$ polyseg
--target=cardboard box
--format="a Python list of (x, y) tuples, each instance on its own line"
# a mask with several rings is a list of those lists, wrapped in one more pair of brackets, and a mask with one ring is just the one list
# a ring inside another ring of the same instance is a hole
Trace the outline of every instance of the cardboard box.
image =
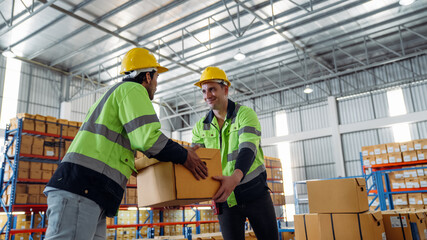
[[(417, 169), (416, 172), (417, 170), (417, 175), (418, 177), (422, 177), (425, 176), (424, 169)], [(423, 167), (423, 165), (415, 165), (417, 166), (413, 166), (416, 167)]]
[(422, 195), (421, 193), (408, 193), (408, 197), (409, 207), (412, 208), (418, 209), (422, 209), (424, 208), (424, 204), (423, 200)]
[(400, 144), (398, 143), (388, 143), (386, 144), (387, 150), (387, 152), (390, 153), (395, 153), (400, 152)]
[(374, 155), (374, 150), (373, 146), (363, 146), (362, 149), (362, 156), (365, 156)]
[(409, 215), (404, 213), (399, 213), (395, 211), (382, 211), (383, 219), (387, 240), (391, 240), (412, 239), (412, 235), (410, 225), (409, 219)]
[(295, 215), (294, 219), (295, 223), (295, 240), (302, 240), (314, 239), (318, 240), (327, 240), (331, 239), (342, 240), (357, 239), (372, 240), (385, 239), (385, 231), (382, 219), (382, 214), (378, 211), (376, 212), (368, 212), (356, 214), (317, 214)]
[(406, 178), (405, 180), (406, 188), (420, 188), (420, 184), (418, 178)]
[(413, 141), (409, 141), (407, 142), (400, 143), (400, 146), (401, 152), (412, 151), (416, 150), (414, 148), (414, 143)]
[(51, 157), (55, 156), (55, 142), (53, 138), (45, 138), (44, 145), (44, 156), (48, 156)]
[(392, 179), (404, 179), (404, 171), (394, 171), (389, 173), (389, 178)]
[(426, 188), (427, 186), (427, 176), (422, 176), (424, 177), (419, 177), (420, 187), (422, 188)]
[(389, 153), (388, 155), (389, 163), (401, 163), (403, 158), (402, 157), (402, 153), (400, 152), (395, 152), (393, 153)]
[(380, 155), (375, 155), (375, 160), (377, 165), (382, 164), (387, 164), (389, 163), (388, 159), (388, 155), (386, 154), (378, 154)]
[(402, 152), (403, 161), (406, 162), (417, 161), (418, 159), (416, 151), (405, 151), (407, 152)]
[(404, 173), (404, 178), (416, 178), (418, 176), (417, 171), (416, 169), (410, 169), (413, 167), (404, 167), (402, 168)]
[(30, 135), (22, 135), (21, 139), (20, 154), (31, 154), (31, 150), (33, 142), (33, 139), (34, 137)]
[(46, 116), (46, 133), (53, 134), (55, 134), (56, 135), (58, 131), (58, 126), (57, 128), (56, 121), (57, 119), (54, 117), (50, 116)]
[(422, 196), (424, 204), (427, 205), (427, 193), (422, 193)]
[(65, 154), (67, 152), (72, 142), (73, 141), (65, 141)]
[(34, 115), (26, 113), (18, 113), (16, 118), (12, 118), (10, 121), (11, 126), (10, 129), (16, 129), (18, 124), (17, 119), (18, 118), (22, 118), (23, 122), (23, 127), (22, 125), (23, 130), (32, 131), (36, 130), (35, 129), (34, 119)]
[(15, 203), (18, 204), (25, 204), (27, 203), (28, 195), (29, 194), (21, 193), (16, 193), (15, 198)]
[(42, 190), (42, 186), (44, 185), (34, 184), (28, 184), (27, 186), (27, 190), (28, 194), (32, 195), (36, 195), (41, 194)]
[(42, 204), (47, 204), (47, 198), (44, 194), (40, 194), (39, 197), (39, 203)]
[(136, 185), (137, 183), (137, 178), (133, 176), (132, 175), (129, 179), (128, 185), (129, 184)]
[(18, 179), (28, 179), (29, 177), (29, 170), (25, 169), (22, 169), (18, 171)]
[(22, 160), (20, 161), (19, 162), (18, 171), (24, 169), (29, 170), (30, 168), (30, 162)]
[(52, 170), (42, 170), (42, 174), (41, 179), (48, 180), (52, 177)]
[(414, 148), (416, 150), (418, 150), (427, 149), (427, 139), (420, 139), (418, 140), (413, 140)]
[(32, 179), (40, 179), (38, 180), (42, 179), (42, 170), (31, 170), (29, 176), (30, 174), (29, 178)]
[(367, 211), (369, 209), (367, 196), (365, 179), (361, 178), (348, 178), (346, 179), (322, 180), (307, 181), (307, 187), (309, 203), (309, 209), (310, 213), (355, 213)]
[(41, 170), (51, 170), (49, 171), (53, 170), (53, 164), (51, 163), (42, 163)]
[(393, 189), (397, 189), (406, 188), (405, 179), (390, 179), (391, 188)]
[(41, 170), (42, 163), (38, 162), (30, 162), (30, 169), (35, 170)]
[(34, 195), (35, 194), (29, 194), (28, 197), (28, 203), (33, 204), (38, 204), (39, 202), (39, 196), (38, 194)]
[(387, 149), (386, 144), (378, 144), (380, 145), (376, 145), (372, 146), (374, 147), (374, 154), (376, 155), (385, 154), (387, 153)]
[(364, 166), (371, 166), (376, 165), (376, 161), (375, 156), (364, 156), (363, 159)]
[(426, 160), (427, 158), (427, 150), (418, 150), (416, 151), (418, 160)]
[(33, 116), (35, 117), (35, 130), (36, 132), (40, 132), (45, 133), (46, 131), (46, 122), (45, 124), (46, 118), (44, 116), (38, 115)]
[(31, 154), (36, 155), (41, 155), (42, 157), (43, 153), (44, 139), (45, 138), (39, 137), (34, 137), (33, 139), (33, 143), (31, 151)]
[(27, 185), (25, 184), (18, 184), (20, 183), (16, 184), (16, 193), (27, 193)]
[(199, 148), (196, 152), (200, 159), (207, 164), (209, 175), (207, 179), (197, 181), (192, 173), (183, 166), (169, 162), (161, 162), (143, 169), (139, 171), (137, 178), (138, 206), (143, 206), (158, 207), (190, 204), (196, 202), (210, 200), (219, 188), (220, 183), (212, 179), (211, 176), (221, 176), (222, 174), (220, 150), (216, 149)]
[(69, 121), (65, 119), (58, 119), (56, 120), (57, 126), (57, 135), (68, 136), (68, 123)]
[(78, 122), (73, 121), (69, 121), (69, 125), (67, 134), (68, 134), (69, 137), (75, 137), (79, 129)]
[(415, 223), (417, 226), (419, 239), (426, 240), (427, 238), (426, 220), (426, 216), (425, 212), (422, 212), (417, 211), (413, 212), (410, 212), (409, 215), (409, 219), (411, 223)]
[(393, 200), (393, 204), (395, 207), (400, 206), (402, 206), (407, 207), (408, 205), (408, 199), (407, 194), (393, 194), (392, 196)]

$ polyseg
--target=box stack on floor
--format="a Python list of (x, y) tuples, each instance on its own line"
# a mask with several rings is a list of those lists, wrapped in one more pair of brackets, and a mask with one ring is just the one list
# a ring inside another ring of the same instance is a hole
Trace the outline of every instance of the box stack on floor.
[(307, 181), (310, 214), (295, 215), (295, 232), (296, 240), (316, 239), (320, 240), (325, 239), (347, 240), (348, 239), (386, 239), (390, 240), (411, 239), (427, 239), (426, 232), (426, 214), (425, 210), (410, 209), (403, 209), (388, 211), (369, 211), (365, 180), (362, 178), (350, 178), (346, 179), (323, 180), (317, 181)]

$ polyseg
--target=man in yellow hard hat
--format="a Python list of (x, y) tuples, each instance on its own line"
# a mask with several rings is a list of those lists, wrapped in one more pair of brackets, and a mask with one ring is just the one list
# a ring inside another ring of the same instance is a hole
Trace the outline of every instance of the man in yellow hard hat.
[(207, 67), (203, 72), (199, 81), (194, 84), (202, 89), (204, 99), (211, 109), (204, 118), (200, 119), (193, 128), (193, 136), (192, 141), (193, 145), (202, 147), (220, 149), (221, 153), (222, 169), (223, 176), (213, 177), (222, 183), (217, 193), (213, 196), (213, 200), (217, 203), (217, 207), (220, 213), (218, 217), (222, 234), (225, 240), (245, 240), (244, 228), (247, 217), (255, 233), (258, 240), (278, 240), (278, 230), (274, 208), (266, 181), (266, 171), (262, 149), (260, 145), (261, 135), (261, 126), (256, 114), (251, 108), (243, 106), (228, 99), (228, 95), (230, 83), (224, 71), (217, 67)]
[(49, 222), (46, 234), (46, 239), (83, 239), (106, 239), (106, 217), (114, 217), (118, 210), (130, 175), (137, 172), (134, 165), (134, 151), (138, 150), (143, 152), (146, 156), (183, 165), (198, 179), (207, 177), (207, 168), (194, 152), (195, 149), (186, 150), (181, 146), (168, 138), (160, 131), (161, 126), (151, 101), (156, 91), (158, 74), (169, 70), (159, 65), (154, 56), (145, 49), (139, 48), (133, 48), (125, 55), (122, 64), (121, 74), (125, 74), (123, 81), (113, 86), (91, 107), (83, 124), (58, 168), (50, 180), (44, 192), (48, 197), (48, 206), (47, 215)]

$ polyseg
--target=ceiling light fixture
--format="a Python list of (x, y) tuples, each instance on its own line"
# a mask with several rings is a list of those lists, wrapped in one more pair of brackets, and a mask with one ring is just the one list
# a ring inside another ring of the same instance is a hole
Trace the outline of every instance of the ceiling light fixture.
[(239, 49), (237, 53), (236, 54), (235, 56), (234, 54), (234, 59), (238, 61), (240, 61), (246, 58), (246, 55), (243, 53), (242, 53), (240, 49)]
[(307, 84), (305, 90), (304, 88), (304, 93), (309, 94), (313, 92), (313, 89), (308, 85)]
[(406, 6), (411, 4), (415, 2), (415, 0), (399, 0), (399, 4), (403, 6)]
[(2, 52), (2, 55), (7, 58), (11, 58), (16, 57), (16, 54), (9, 48), (6, 49), (6, 50)]

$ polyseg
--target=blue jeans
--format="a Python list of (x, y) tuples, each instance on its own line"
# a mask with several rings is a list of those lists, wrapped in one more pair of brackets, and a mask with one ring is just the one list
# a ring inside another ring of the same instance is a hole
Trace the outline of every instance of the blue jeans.
[(103, 210), (93, 201), (85, 197), (66, 191), (57, 189), (48, 192), (47, 202), (48, 204), (47, 215), (48, 221), (48, 225), (46, 233), (46, 240), (102, 240), (106, 240), (106, 218)]

